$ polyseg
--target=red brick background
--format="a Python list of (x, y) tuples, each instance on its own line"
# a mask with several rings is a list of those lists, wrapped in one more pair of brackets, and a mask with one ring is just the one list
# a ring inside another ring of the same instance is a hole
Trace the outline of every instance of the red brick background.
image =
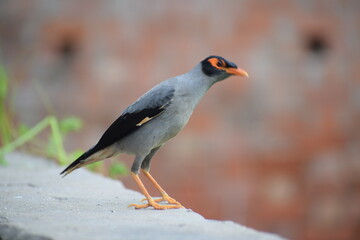
[[(360, 1), (352, 0), (313, 1), (309, 0), (245, 1), (60, 1), (13, 0), (0, 2), (0, 62), (6, 67), (15, 88), (14, 108), (20, 121), (33, 125), (50, 112), (54, 112), (59, 116), (75, 115), (83, 119), (86, 125), (81, 132), (71, 135), (66, 145), (69, 151), (79, 148), (86, 149), (95, 143), (104, 130), (121, 112), (124, 108), (156, 83), (187, 71), (208, 55), (215, 54), (223, 56), (249, 72), (250, 79), (231, 78), (214, 86), (199, 105), (186, 129), (159, 152), (153, 160), (152, 173), (169, 193), (187, 207), (199, 212), (208, 218), (232, 220), (260, 230), (271, 231), (292, 239), (360, 239)], [(120, 179), (130, 188), (137, 189), (131, 178)], [(129, 167), (133, 158), (126, 155), (120, 157)], [(48, 99), (52, 106), (44, 105), (44, 99)]]

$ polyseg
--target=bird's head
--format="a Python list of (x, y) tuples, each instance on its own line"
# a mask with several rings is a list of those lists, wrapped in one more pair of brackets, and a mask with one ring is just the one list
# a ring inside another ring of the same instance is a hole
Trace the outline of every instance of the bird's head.
[(248, 73), (245, 71), (239, 68), (233, 63), (219, 56), (209, 56), (201, 62), (202, 68), (203, 73), (208, 76), (214, 78), (216, 78), (218, 82), (219, 81), (223, 80), (233, 75), (249, 77)]

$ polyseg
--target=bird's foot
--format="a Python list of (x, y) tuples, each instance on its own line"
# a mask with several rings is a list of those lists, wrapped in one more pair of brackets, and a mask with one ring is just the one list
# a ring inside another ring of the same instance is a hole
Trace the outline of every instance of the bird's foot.
[[(155, 199), (151, 199), (149, 202), (149, 199), (147, 204), (131, 204), (127, 207), (135, 207), (135, 209), (140, 209), (149, 207), (153, 207), (153, 208), (158, 210), (173, 209), (183, 208), (181, 204), (180, 203), (177, 205), (164, 205), (156, 203), (158, 201), (155, 201), (160, 199), (153, 200)], [(146, 198), (145, 200), (147, 200)]]
[[(168, 202), (169, 204), (173, 204), (178, 205), (182, 207), (183, 207), (180, 203), (171, 197), (166, 194), (167, 195), (164, 195), (160, 198), (156, 199), (152, 199), (156, 202)], [(143, 199), (142, 200), (142, 201), (146, 201), (147, 199), (145, 198)]]

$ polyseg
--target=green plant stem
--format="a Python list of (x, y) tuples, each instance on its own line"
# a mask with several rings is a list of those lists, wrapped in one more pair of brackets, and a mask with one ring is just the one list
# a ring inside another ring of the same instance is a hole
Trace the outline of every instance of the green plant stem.
[(11, 140), (11, 134), (9, 121), (7, 117), (6, 111), (4, 105), (4, 103), (0, 102), (0, 126), (1, 140), (4, 145), (9, 143)]
[(58, 155), (58, 159), (60, 164), (63, 165), (67, 163), (67, 157), (64, 148), (63, 143), (63, 139), (61, 134), (58, 120), (53, 116), (49, 116), (48, 119), (50, 126), (52, 130), (52, 134), (57, 151)]
[(50, 126), (52, 131), (52, 135), (57, 151), (58, 156), (58, 160), (60, 164), (66, 164), (66, 158), (67, 160), (66, 154), (64, 150), (62, 137), (60, 132), (59, 125), (57, 119), (53, 116), (48, 116), (21, 136), (12, 142), (6, 145), (2, 148), (0, 148), (0, 156), (2, 156), (12, 151), (21, 146), (32, 139), (43, 130), (48, 126)]

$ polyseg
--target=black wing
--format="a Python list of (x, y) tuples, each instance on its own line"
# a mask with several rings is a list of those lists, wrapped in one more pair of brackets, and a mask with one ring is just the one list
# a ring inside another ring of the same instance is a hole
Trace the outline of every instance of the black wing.
[(71, 171), (83, 161), (92, 155), (110, 146), (138, 129), (143, 125), (160, 115), (172, 101), (175, 91), (173, 87), (163, 84), (165, 85), (159, 85), (145, 94), (134, 103), (124, 110), (120, 117), (116, 119), (104, 133), (96, 145), (83, 154), (65, 169), (61, 174)]

